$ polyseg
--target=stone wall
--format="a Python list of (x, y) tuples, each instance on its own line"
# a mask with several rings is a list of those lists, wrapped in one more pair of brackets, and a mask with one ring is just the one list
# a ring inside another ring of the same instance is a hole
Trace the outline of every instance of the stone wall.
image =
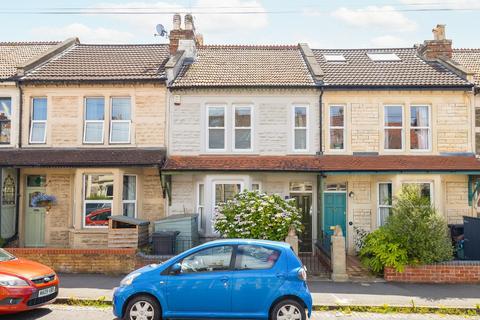
[(72, 187), (73, 179), (72, 175), (66, 174), (56, 174), (52, 173), (47, 175), (47, 179), (48, 183), (47, 188), (47, 194), (55, 195), (57, 202), (49, 211), (45, 216), (46, 222), (45, 220), (46, 243), (48, 246), (61, 247), (65, 247), (69, 245), (69, 231), (72, 208)]
[(452, 262), (412, 267), (413, 266), (407, 266), (403, 272), (398, 272), (391, 268), (386, 268), (384, 272), (384, 277), (386, 281), (397, 282), (420, 283), (463, 283), (467, 284), (480, 283), (480, 261), (458, 261)]
[(472, 216), (473, 212), (468, 204), (468, 178), (464, 175), (463, 179), (455, 181), (445, 181), (445, 216), (447, 223), (452, 224), (463, 224), (463, 216)]
[(353, 103), (351, 106), (351, 133), (346, 135), (351, 137), (351, 150), (354, 152), (378, 152), (379, 148), (379, 132), (378, 128), (379, 118), (379, 104), (363, 104)]
[(469, 150), (468, 141), (469, 143), (469, 111), (467, 105), (451, 104), (440, 104), (438, 107), (436, 126), (437, 132), (437, 147), (439, 152), (465, 152)]
[(134, 270), (136, 265), (136, 253), (134, 249), (63, 249), (41, 248), (32, 249), (20, 248), (8, 248), (7, 250), (19, 258), (23, 258), (35, 261), (47, 265), (57, 272), (70, 273), (88, 273), (111, 274), (126, 274)]

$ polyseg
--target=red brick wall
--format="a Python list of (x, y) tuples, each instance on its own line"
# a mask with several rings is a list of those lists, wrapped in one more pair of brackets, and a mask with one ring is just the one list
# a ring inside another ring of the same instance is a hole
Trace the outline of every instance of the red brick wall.
[(404, 272), (400, 273), (391, 268), (386, 268), (384, 272), (384, 279), (387, 281), (398, 282), (421, 283), (480, 283), (480, 262), (461, 262), (457, 263), (450, 263), (430, 265), (418, 266), (413, 267), (409, 266), (405, 268)]
[(7, 248), (5, 249), (18, 257), (35, 261), (47, 265), (57, 272), (72, 273), (91, 273), (114, 274), (125, 274), (130, 272), (135, 269), (136, 263), (136, 253), (135, 249), (66, 249), (44, 248)]

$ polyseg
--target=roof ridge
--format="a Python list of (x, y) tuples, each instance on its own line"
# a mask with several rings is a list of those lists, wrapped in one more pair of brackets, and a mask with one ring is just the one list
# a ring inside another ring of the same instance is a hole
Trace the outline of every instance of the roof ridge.
[(397, 47), (393, 48), (319, 48), (312, 48), (312, 50), (317, 51), (327, 50), (332, 51), (359, 51), (378, 50), (411, 50), (416, 48), (414, 47)]
[(5, 42), (0, 42), (0, 46), (4, 46), (21, 45), (52, 45), (59, 44), (63, 41), (9, 41)]
[(169, 44), (167, 43), (158, 43), (140, 44), (142, 43), (136, 44), (114, 44), (116, 43), (108, 44), (93, 44), (81, 43), (77, 46), (88, 46), (93, 47), (91, 46), (103, 47), (107, 47), (112, 46), (110, 47), (117, 46), (135, 47), (154, 46), (169, 46)]
[(480, 48), (454, 48), (453, 51), (480, 51)]
[(238, 44), (234, 45), (228, 44), (230, 45), (218, 44), (216, 45), (207, 45), (199, 46), (199, 49), (205, 48), (220, 49), (224, 48), (227, 49), (298, 49), (298, 44), (294, 45), (253, 45), (255, 44), (250, 45)]

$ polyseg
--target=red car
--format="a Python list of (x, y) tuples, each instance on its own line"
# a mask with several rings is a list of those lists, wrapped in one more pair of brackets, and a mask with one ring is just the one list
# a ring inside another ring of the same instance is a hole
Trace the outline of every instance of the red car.
[(111, 208), (101, 208), (93, 211), (86, 215), (86, 219), (85, 224), (88, 226), (108, 226), (108, 217), (111, 216)]
[(59, 279), (55, 272), (50, 268), (39, 263), (15, 257), (3, 249), (0, 249), (0, 314), (13, 313), (33, 309), (54, 301), (58, 294)]

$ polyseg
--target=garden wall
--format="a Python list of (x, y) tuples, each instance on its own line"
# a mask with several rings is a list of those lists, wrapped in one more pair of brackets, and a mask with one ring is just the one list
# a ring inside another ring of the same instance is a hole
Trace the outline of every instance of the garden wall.
[(398, 272), (391, 268), (386, 268), (384, 272), (384, 278), (386, 281), (397, 282), (420, 283), (480, 283), (480, 261), (453, 261), (436, 264), (419, 266), (407, 266), (403, 272)]
[(7, 248), (5, 249), (19, 258), (24, 258), (44, 264), (52, 268), (57, 272), (70, 273), (90, 273), (113, 274), (126, 274), (134, 270), (136, 265), (136, 249), (79, 249), (47, 248)]

